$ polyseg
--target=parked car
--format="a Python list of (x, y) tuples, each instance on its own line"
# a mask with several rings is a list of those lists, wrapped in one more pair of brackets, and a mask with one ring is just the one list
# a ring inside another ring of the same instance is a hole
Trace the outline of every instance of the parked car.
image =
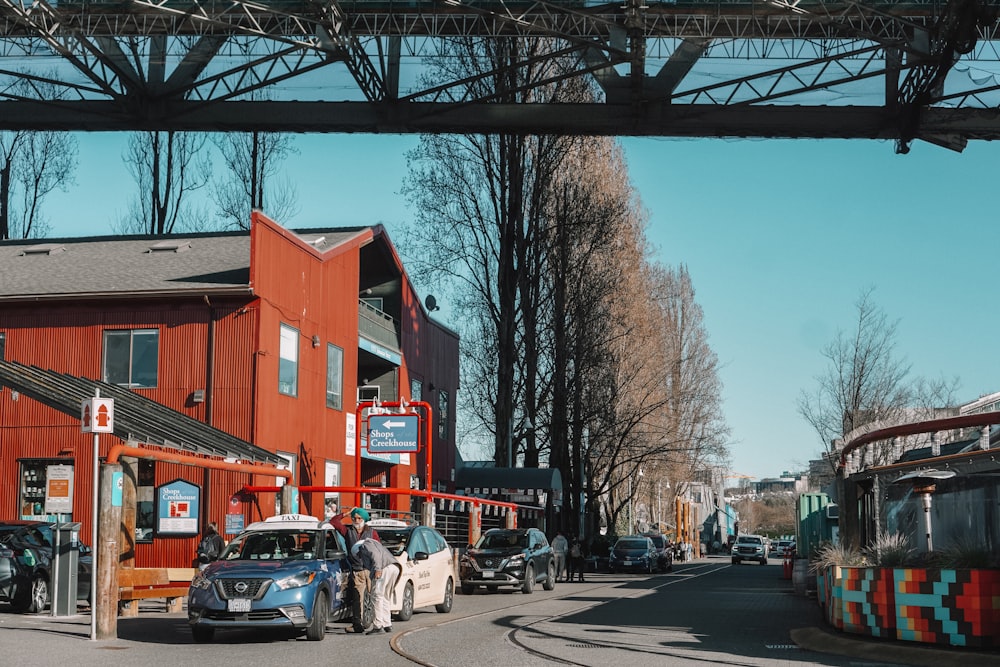
[[(45, 522), (16, 520), (0, 523), (0, 600), (9, 602), (15, 612), (40, 613), (49, 605), (52, 587), (51, 575), (54, 539), (52, 524)], [(81, 544), (78, 556), (77, 589), (77, 600), (89, 601), (90, 595), (92, 556), (89, 548)]]
[(345, 594), (349, 568), (345, 541), (336, 529), (314, 517), (293, 514), (275, 516), (250, 525), (229, 543), (218, 559), (196, 574), (190, 586), (188, 600), (188, 619), (195, 642), (211, 641), (217, 628), (287, 629), (305, 634), (308, 640), (318, 641), (324, 638), (327, 621), (351, 617), (350, 603)]
[(414, 610), (433, 605), (439, 613), (449, 613), (452, 608), (455, 588), (453, 551), (441, 533), (429, 526), (410, 525), (405, 522), (388, 519), (374, 519), (370, 523), (377, 531), (381, 541), (397, 559), (401, 573), (390, 598), (390, 611), (401, 621), (410, 620)]
[(632, 535), (619, 538), (610, 551), (609, 568), (610, 573), (621, 572), (643, 572), (650, 575), (657, 566), (659, 554), (653, 542), (649, 537), (642, 535)]
[(744, 560), (754, 560), (759, 562), (763, 565), (767, 565), (767, 547), (766, 538), (759, 535), (755, 535), (744, 534), (738, 536), (731, 552), (731, 560), (732, 564), (739, 564)]
[(657, 569), (662, 572), (671, 572), (673, 569), (673, 545), (668, 541), (664, 535), (657, 533), (655, 534), (645, 534), (653, 543), (657, 553)]
[(772, 543), (771, 548), (771, 554), (778, 558), (783, 558), (789, 555), (793, 555), (795, 550), (795, 542), (790, 540), (777, 540)]
[(460, 560), (461, 591), (465, 594), (472, 594), (479, 586), (492, 590), (507, 586), (519, 587), (525, 595), (531, 593), (535, 584), (541, 582), (545, 590), (552, 590), (555, 585), (555, 573), (554, 554), (544, 534), (536, 528), (518, 529), (497, 529), (489, 530), (482, 534), (475, 544), (470, 546)]

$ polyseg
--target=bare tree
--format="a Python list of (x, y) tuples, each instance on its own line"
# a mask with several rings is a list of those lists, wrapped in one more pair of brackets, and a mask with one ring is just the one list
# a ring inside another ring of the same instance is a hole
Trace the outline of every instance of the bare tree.
[(228, 133), (217, 136), (214, 140), (229, 176), (213, 182), (213, 197), (224, 226), (237, 229), (249, 229), (251, 211), (264, 210), (273, 220), (288, 220), (299, 212), (296, 189), (287, 178), (279, 181), (277, 174), (282, 161), (291, 153), (296, 152), (288, 135), (270, 132), (250, 132), (246, 133)]
[[(554, 136), (510, 135), (423, 136), (419, 147), (409, 154), (410, 175), (403, 189), (417, 210), (416, 219), (404, 233), (402, 245), (413, 275), (422, 282), (446, 289), (456, 309), (468, 314), (469, 322), (462, 330), (463, 344), (463, 386), (468, 388), (468, 403), (482, 422), (494, 431), (494, 459), (498, 466), (517, 461), (516, 450), (520, 444), (527, 465), (537, 465), (541, 453), (537, 444), (536, 420), (532, 418), (538, 392), (537, 342), (540, 334), (539, 303), (543, 298), (538, 271), (544, 264), (544, 246), (540, 244), (549, 185), (573, 139)], [(524, 81), (515, 77), (547, 79), (560, 64), (544, 58), (550, 46), (540, 40), (501, 39), (497, 40), (458, 39), (447, 43), (448, 58), (439, 59), (437, 67), (463, 72), (459, 78), (469, 80), (468, 89), (455, 94), (511, 100), (526, 95)], [(533, 90), (530, 94), (565, 99), (580, 83), (558, 79), (543, 91)], [(533, 60), (538, 64), (531, 68), (509, 67), (512, 63)]]
[[(48, 233), (50, 226), (42, 214), (42, 205), (46, 197), (57, 188), (65, 190), (72, 181), (72, 175), (76, 165), (77, 145), (75, 137), (67, 132), (39, 131), (2, 131), (0, 135), (0, 239), (42, 237)], [(20, 79), (14, 85), (13, 94), (29, 98), (52, 96), (51, 85), (32, 79)]]
[(123, 157), (138, 186), (138, 191), (127, 213), (115, 226), (119, 232), (158, 235), (207, 229), (209, 225), (208, 216), (189, 201), (191, 194), (205, 186), (209, 181), (210, 162), (205, 151), (207, 134), (168, 131), (135, 133), (130, 136), (128, 147)]
[[(937, 407), (944, 407), (952, 402), (957, 381), (929, 381), (919, 378), (909, 381), (910, 365), (895, 354), (898, 321), (890, 321), (885, 313), (873, 302), (874, 287), (862, 291), (856, 303), (856, 318), (853, 330), (838, 332), (834, 340), (822, 349), (822, 355), (828, 362), (826, 371), (816, 378), (818, 385), (813, 392), (802, 391), (797, 404), (798, 413), (816, 430), (823, 445), (827, 460), (834, 469), (844, 438), (857, 433), (863, 428), (872, 429), (925, 418), (935, 406), (926, 401), (941, 401)], [(875, 463), (887, 463), (891, 447), (872, 447)]]

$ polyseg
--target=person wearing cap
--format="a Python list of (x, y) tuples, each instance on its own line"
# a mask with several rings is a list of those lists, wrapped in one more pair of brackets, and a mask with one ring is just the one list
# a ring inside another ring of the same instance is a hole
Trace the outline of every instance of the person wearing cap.
[(348, 560), (351, 566), (351, 586), (354, 592), (351, 597), (353, 622), (352, 629), (353, 633), (361, 634), (366, 630), (363, 617), (363, 603), (365, 596), (372, 595), (372, 583), (369, 571), (359, 557), (353, 547), (361, 540), (369, 539), (380, 543), (380, 539), (376, 531), (366, 523), (370, 520), (370, 513), (362, 507), (356, 507), (343, 513), (340, 521), (331, 521), (332, 525), (344, 536), (349, 555)]
[(369, 574), (372, 583), (374, 615), (372, 626), (366, 633), (370, 635), (382, 632), (391, 632), (391, 615), (389, 597), (390, 592), (395, 584), (398, 575), (401, 571), (395, 558), (389, 550), (376, 540), (366, 539), (360, 539), (351, 550), (351, 556), (359, 559)]

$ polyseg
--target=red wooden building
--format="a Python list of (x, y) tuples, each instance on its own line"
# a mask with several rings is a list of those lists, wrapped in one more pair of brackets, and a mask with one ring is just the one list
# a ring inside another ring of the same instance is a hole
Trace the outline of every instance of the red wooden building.
[[(81, 539), (90, 544), (93, 437), (81, 433), (80, 398), (94, 388), (116, 396), (115, 410), (121, 421), (113, 434), (98, 436), (100, 457), (114, 444), (150, 445), (218, 458), (287, 462), (296, 485), (368, 485), (454, 491), (455, 399), (458, 388), (458, 335), (429, 318), (382, 226), (291, 231), (255, 212), (249, 232), (9, 241), (0, 242), (0, 361), (0, 400), (0, 520), (27, 518), (82, 522)], [(232, 526), (275, 513), (276, 493), (233, 504), (232, 495), (245, 485), (272, 485), (276, 479), (141, 459), (137, 463), (136, 566), (189, 565), (203, 524), (233, 514)], [(359, 395), (384, 401), (421, 400), (433, 405), (433, 480), (424, 479), (424, 453), (373, 456), (361, 447), (361, 480), (355, 480), (355, 409)], [(168, 502), (163, 490), (177, 491), (177, 484), (197, 491), (187, 521), (165, 521)], [(322, 517), (324, 497), (302, 495), (300, 511)], [(56, 498), (49, 477), (69, 478), (69, 497)], [(371, 501), (397, 503), (392, 509), (410, 509), (410, 497)]]

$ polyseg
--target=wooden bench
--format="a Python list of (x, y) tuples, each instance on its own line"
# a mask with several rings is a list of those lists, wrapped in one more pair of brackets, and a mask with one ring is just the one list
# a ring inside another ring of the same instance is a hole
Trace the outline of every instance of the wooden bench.
[(183, 598), (187, 596), (189, 585), (196, 572), (195, 568), (120, 568), (118, 572), (119, 614), (124, 617), (138, 617), (138, 601), (142, 599), (165, 599), (167, 613), (181, 612)]

